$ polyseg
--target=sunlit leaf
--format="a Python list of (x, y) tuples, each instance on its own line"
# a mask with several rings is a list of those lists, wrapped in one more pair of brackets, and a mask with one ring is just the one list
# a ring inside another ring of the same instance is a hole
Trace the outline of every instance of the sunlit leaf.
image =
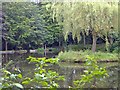
[(21, 84), (17, 83), (12, 84), (19, 88), (23, 89), (24, 88)]

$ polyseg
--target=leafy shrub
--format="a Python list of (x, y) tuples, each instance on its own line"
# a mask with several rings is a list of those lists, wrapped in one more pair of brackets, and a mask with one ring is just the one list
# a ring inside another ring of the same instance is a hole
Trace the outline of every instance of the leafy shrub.
[(55, 53), (57, 53), (61, 50), (58, 48), (48, 48), (50, 52)]
[[(36, 67), (35, 68), (33, 72), (30, 73), (34, 76), (30, 77), (29, 76), (27, 77), (22, 75), (21, 71), (19, 69), (15, 68), (14, 67), (14, 71), (11, 71), (11, 72), (6, 69), (6, 67), (1, 69), (2, 73), (3, 71), (3, 75), (4, 76), (0, 77), (0, 89), (6, 89), (6, 90), (10, 89), (19, 90), (17, 89), (29, 88), (27, 87), (32, 88), (57, 88), (59, 87), (58, 82), (59, 81), (64, 80), (64, 76), (60, 76), (56, 71), (46, 68), (47, 67), (50, 65), (58, 64), (58, 59), (56, 58), (52, 58), (48, 59), (44, 58), (37, 58), (29, 56), (30, 57), (26, 59), (30, 62), (28, 63), (34, 63)], [(6, 65), (7, 67), (10, 65)]]
[(97, 51), (105, 52), (106, 50), (105, 44), (97, 44), (96, 48), (96, 52)]
[(23, 77), (21, 71), (17, 68), (15, 68), (11, 71), (13, 72), (11, 72), (6, 69), (10, 64), (11, 63), (13, 62), (11, 61), (5, 66), (7, 67), (2, 68), (0, 71), (1, 71), (3, 75), (4, 76), (0, 77), (0, 85), (1, 83), (0, 89), (5, 89), (6, 90), (10, 89), (13, 90), (11, 89), (17, 90), (15, 89), (19, 90), (17, 89), (23, 89), (23, 85), (21, 84)]
[(43, 54), (44, 54), (44, 48), (38, 48), (37, 51), (38, 53)]
[(110, 46), (110, 52), (118, 53), (120, 49), (118, 42), (114, 43)]
[(33, 78), (27, 79), (21, 83), (24, 84), (29, 84), (33, 83), (35, 84), (31, 86), (35, 88), (43, 88), (41, 87), (48, 88), (58, 88), (59, 86), (57, 82), (57, 81), (64, 80), (64, 76), (60, 76), (56, 71), (48, 69), (45, 68), (48, 66), (50, 65), (48, 64), (58, 64), (58, 59), (56, 58), (52, 58), (48, 59), (44, 58), (37, 58), (29, 56), (31, 57), (27, 58), (27, 60), (31, 63), (35, 63), (36, 66), (34, 70), (35, 70)]
[(97, 62), (94, 57), (87, 56), (86, 63), (85, 62), (86, 70), (85, 68), (84, 73), (85, 74), (81, 75), (81, 79), (79, 80), (74, 81), (75, 86), (81, 88), (79, 87), (84, 88), (87, 84), (89, 88), (92, 87), (96, 87), (96, 80), (100, 80), (102, 78), (106, 78), (104, 77), (108, 76), (107, 72), (105, 68), (106, 67), (101, 67), (97, 65)]

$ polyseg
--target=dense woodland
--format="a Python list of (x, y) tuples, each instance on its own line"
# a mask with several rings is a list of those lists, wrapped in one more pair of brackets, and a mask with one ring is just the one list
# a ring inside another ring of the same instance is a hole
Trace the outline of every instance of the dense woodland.
[(118, 41), (118, 15), (117, 4), (115, 3), (98, 3), (100, 4), (94, 3), (54, 3), (46, 2), (48, 3), (43, 2), (39, 3), (16, 3), (12, 2), (10, 3), (3, 3), (3, 22), (2, 37), (3, 45), (2, 50), (5, 50), (6, 47), (9, 50), (13, 50), (28, 49), (26, 50), (32, 49), (36, 49), (40, 47), (43, 47), (45, 43), (46, 43), (48, 47), (63, 46), (71, 44), (85, 44), (92, 44), (92, 50), (95, 51), (96, 47), (96, 43), (99, 44), (106, 43), (106, 50), (111, 45), (112, 45)]
[(47, 42), (48, 44), (52, 44), (61, 40), (59, 40), (62, 36), (62, 30), (60, 26), (59, 26), (57, 22), (53, 22), (51, 12), (51, 10), (47, 10), (46, 7), (47, 3), (43, 4), (39, 3), (40, 4), (30, 3), (3, 3), (3, 13), (4, 11), (3, 18), (4, 18), (3, 23), (3, 51), (5, 48), (5, 43), (7, 43), (8, 47), (8, 49), (12, 50), (13, 48), (14, 50), (21, 49), (36, 49), (38, 47), (42, 47), (40, 46), (44, 44), (43, 43)]

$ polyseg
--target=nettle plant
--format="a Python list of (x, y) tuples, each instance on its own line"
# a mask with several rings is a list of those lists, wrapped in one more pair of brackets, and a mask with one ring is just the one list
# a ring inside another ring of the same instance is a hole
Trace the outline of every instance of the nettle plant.
[(58, 82), (59, 81), (64, 80), (64, 76), (60, 76), (55, 70), (52, 70), (46, 67), (49, 67), (49, 65), (58, 64), (58, 58), (52, 58), (48, 59), (44, 58), (37, 58), (29, 56), (31, 57), (27, 58), (27, 60), (31, 63), (35, 63), (36, 66), (34, 70), (34, 74), (32, 78), (26, 78), (26, 80), (25, 80), (21, 83), (25, 85), (28, 84), (32, 85), (31, 88), (57, 88), (59, 87)]
[(96, 85), (96, 81), (101, 80), (106, 77), (108, 76), (107, 71), (105, 67), (100, 67), (97, 62), (97, 60), (93, 57), (87, 56), (86, 59), (86, 63), (85, 64), (86, 68), (83, 72), (85, 73), (82, 75), (81, 74), (81, 79), (79, 80), (74, 81), (75, 87), (76, 85), (79, 89), (79, 87), (84, 88), (86, 86), (91, 88), (92, 87), (98, 87)]

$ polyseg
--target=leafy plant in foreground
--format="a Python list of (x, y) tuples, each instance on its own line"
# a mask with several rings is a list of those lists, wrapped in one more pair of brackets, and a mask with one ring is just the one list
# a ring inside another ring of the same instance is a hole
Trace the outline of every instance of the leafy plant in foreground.
[(107, 76), (108, 76), (107, 72), (105, 68), (106, 67), (102, 67), (98, 66), (97, 62), (94, 57), (87, 56), (86, 63), (85, 64), (87, 68), (88, 69), (84, 70), (84, 74), (82, 76), (81, 74), (81, 79), (79, 80), (74, 81), (75, 86), (83, 88), (84, 87), (86, 86), (84, 85), (88, 85), (90, 87), (96, 87), (96, 80), (99, 80), (106, 77)]
[(23, 77), (20, 70), (18, 68), (14, 68), (11, 72), (6, 69), (9, 65), (10, 64), (13, 62), (11, 60), (4, 68), (0, 69), (0, 70), (2, 73), (3, 74), (1, 78), (0, 76), (0, 90), (3, 89), (5, 90), (12, 89), (10, 90), (15, 89), (16, 90), (23, 89), (23, 85), (21, 84)]
[(27, 61), (28, 59), (30, 63), (35, 63), (36, 66), (34, 70), (35, 70), (34, 75), (32, 78), (27, 79), (22, 82), (22, 84), (27, 85), (25, 84), (29, 84), (32, 83), (30, 84), (34, 83), (34, 85), (32, 85), (32, 87), (37, 88), (58, 88), (59, 86), (57, 82), (57, 81), (64, 80), (64, 77), (59, 75), (56, 71), (45, 68), (52, 64), (53, 66), (53, 64), (57, 64), (58, 63), (58, 59), (56, 58), (52, 58), (48, 59), (44, 58), (37, 58), (29, 56), (31, 57), (27, 58)]
[(30, 89), (35, 88), (57, 88), (59, 87), (58, 82), (58, 81), (63, 80), (64, 80), (64, 76), (60, 76), (56, 71), (52, 70), (51, 70), (48, 68), (47, 68), (50, 64), (50, 66), (58, 63), (58, 59), (56, 58), (52, 58), (48, 59), (44, 58), (37, 58), (29, 56), (31, 57), (27, 58), (27, 59), (29, 62), (30, 63), (35, 63), (36, 66), (34, 70), (30, 72), (32, 73), (31, 74), (34, 76), (30, 77), (32, 76), (27, 76), (27, 77), (22, 75), (22, 73), (19, 69), (15, 68), (14, 69), (9, 71), (8, 69), (7, 71), (7, 67), (9, 67), (9, 65), (13, 62), (9, 62), (5, 67), (0, 70), (3, 74), (1, 78), (0, 76), (0, 90), (2, 89), (6, 90), (10, 89), (13, 90), (17, 90), (25, 88), (32, 88)]

